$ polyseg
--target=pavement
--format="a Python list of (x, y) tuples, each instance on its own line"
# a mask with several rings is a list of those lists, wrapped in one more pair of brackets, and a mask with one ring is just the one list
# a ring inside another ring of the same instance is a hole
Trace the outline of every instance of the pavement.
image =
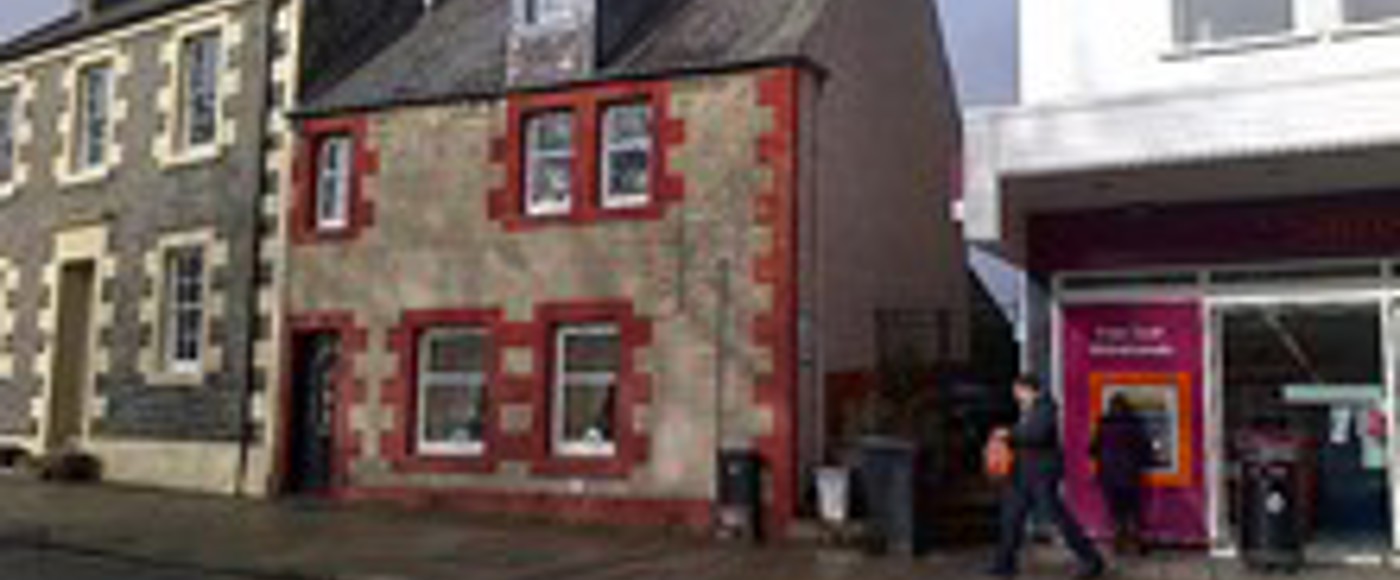
[[(176, 580), (410, 580), (465, 579), (542, 580), (566, 577), (587, 580), (682, 578), (689, 580), (891, 580), (979, 578), (986, 549), (937, 550), (919, 559), (868, 556), (852, 550), (807, 542), (753, 547), (657, 530), (581, 527), (453, 513), (410, 511), (384, 506), (331, 504), (318, 502), (246, 500), (96, 485), (56, 484), (0, 476), (0, 578), (7, 580)], [(1198, 553), (1163, 553), (1114, 563), (1110, 578), (1206, 580), (1255, 577), (1233, 561), (1208, 558)], [(1029, 553), (1023, 578), (1067, 578), (1071, 567), (1060, 551), (1042, 546)], [(1331, 580), (1391, 579), (1396, 572), (1380, 568), (1330, 566), (1309, 568), (1301, 576)]]

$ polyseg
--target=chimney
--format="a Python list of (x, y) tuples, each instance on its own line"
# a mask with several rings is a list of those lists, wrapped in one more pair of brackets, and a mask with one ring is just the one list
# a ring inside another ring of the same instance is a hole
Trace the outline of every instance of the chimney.
[(587, 77), (593, 73), (595, 66), (595, 16), (598, 0), (509, 0), (512, 4), (510, 32), (508, 37), (507, 58), (508, 82), (517, 86), (539, 85)]
[(83, 20), (89, 19), (99, 11), (100, 7), (100, 0), (72, 0), (73, 12), (77, 14)]

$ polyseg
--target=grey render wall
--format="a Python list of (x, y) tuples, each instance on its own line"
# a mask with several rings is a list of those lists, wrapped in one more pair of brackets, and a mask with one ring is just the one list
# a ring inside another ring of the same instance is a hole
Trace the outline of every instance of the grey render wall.
[[(116, 125), (114, 139), (124, 147), (124, 157), (107, 179), (90, 185), (61, 186), (55, 177), (53, 160), (62, 154), (62, 139), (68, 128), (59, 126), (60, 115), (69, 102), (61, 85), (71, 61), (44, 59), (25, 72), (38, 81), (36, 93), (25, 112), (34, 129), (34, 140), (19, 152), (32, 169), (31, 179), (12, 198), (0, 204), (0, 255), (13, 261), (22, 280), (11, 300), (15, 315), (12, 345), (16, 359), (15, 379), (0, 385), (0, 434), (33, 435), (37, 427), (29, 417), (28, 399), (43, 389), (35, 360), (53, 341), (40, 330), (39, 311), (55, 300), (53, 289), (44, 287), (43, 272), (53, 259), (55, 233), (77, 226), (99, 223), (109, 228), (108, 251), (116, 260), (115, 276), (98, 280), (100, 300), (113, 306), (114, 318), (111, 326), (97, 328), (99, 347), (109, 349), (111, 370), (94, 378), (97, 395), (106, 399), (104, 416), (93, 421), (93, 436), (182, 440), (233, 440), (241, 433), (241, 402), (249, 386), (248, 345), (255, 328), (250, 304), (255, 278), (251, 264), (263, 160), (258, 128), (263, 121), (267, 79), (269, 2), (252, 0), (235, 9), (244, 26), (244, 39), (228, 64), (239, 71), (241, 90), (223, 101), (224, 114), (235, 119), (237, 140), (215, 161), (179, 168), (161, 168), (153, 153), (153, 142), (164, 120), (157, 110), (157, 92), (175, 74), (159, 59), (160, 49), (174, 31), (164, 28), (147, 32), (121, 43), (132, 59), (131, 74), (117, 78), (116, 89), (130, 107), (125, 121)], [(224, 294), (224, 310), (210, 314), (209, 344), (222, 346), (222, 372), (204, 375), (202, 385), (152, 386), (140, 370), (140, 347), (156, 339), (156, 329), (141, 322), (140, 307), (161, 282), (148, 277), (144, 262), (162, 236), (211, 227), (230, 252), (226, 266), (209, 272), (211, 288)]]
[(816, 228), (810, 276), (817, 280), (803, 288), (819, 293), (816, 299), (823, 372), (870, 372), (877, 361), (875, 311), (879, 309), (947, 311), (950, 324), (946, 354), (931, 343), (929, 355), (954, 363), (965, 361), (968, 302), (966, 268), (959, 226), (951, 216), (951, 189), (960, 140), (956, 99), (931, 3), (924, 0), (882, 0), (879, 10), (871, 10), (865, 0), (831, 0), (808, 45), (811, 56), (830, 72), (814, 98), (816, 111), (806, 128), (812, 135), (810, 159), (815, 159), (810, 196), (817, 207), (810, 226)]

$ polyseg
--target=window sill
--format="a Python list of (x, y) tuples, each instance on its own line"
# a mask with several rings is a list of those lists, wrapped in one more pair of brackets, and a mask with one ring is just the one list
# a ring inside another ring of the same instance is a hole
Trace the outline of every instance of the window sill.
[(1234, 55), (1269, 50), (1288, 48), (1315, 43), (1321, 40), (1324, 35), (1314, 32), (1300, 32), (1275, 35), (1243, 38), (1232, 40), (1195, 43), (1180, 45), (1163, 55), (1163, 61), (1188, 61), (1206, 57)]
[(88, 168), (77, 172), (65, 173), (59, 176), (58, 182), (61, 187), (74, 187), (95, 184), (106, 180), (110, 178), (113, 172), (113, 165), (104, 165), (99, 167)]
[(160, 160), (162, 169), (176, 169), (209, 163), (217, 160), (222, 156), (223, 148), (218, 144), (209, 145), (186, 149)]
[(620, 211), (635, 210), (647, 207), (652, 203), (650, 194), (645, 195), (629, 196), (622, 196), (604, 195), (601, 203), (601, 207), (604, 212), (613, 211)]
[(451, 461), (455, 460), (468, 461), (479, 461), (485, 457), (485, 443), (456, 445), (436, 445), (419, 443), (417, 457), (424, 460), (433, 461)]
[(616, 455), (616, 448), (615, 444), (601, 445), (581, 445), (557, 444), (556, 459), (564, 461), (602, 461), (614, 459)]
[(1329, 39), (1339, 41), (1347, 41), (1379, 36), (1400, 35), (1400, 17), (1362, 23), (1348, 23), (1328, 34)]
[(197, 388), (203, 386), (205, 378), (203, 370), (165, 370), (148, 374), (144, 377), (147, 384), (151, 386), (177, 388)]

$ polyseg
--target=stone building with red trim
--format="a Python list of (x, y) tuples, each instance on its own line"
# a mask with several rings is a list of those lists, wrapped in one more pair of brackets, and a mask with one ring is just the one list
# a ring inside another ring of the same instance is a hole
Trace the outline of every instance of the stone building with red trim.
[(827, 452), (826, 385), (874, 373), (876, 312), (925, 310), (938, 321), (930, 355), (952, 362), (966, 357), (966, 281), (960, 232), (950, 217), (951, 166), (959, 143), (956, 109), (932, 3), (919, 0), (792, 0), (440, 0), (414, 30), (301, 110), (289, 223), (286, 366), (281, 393), (277, 478), (285, 491), (555, 516), (572, 520), (704, 527), (712, 517), (717, 448), (738, 446), (756, 450), (765, 462), (765, 518), (779, 530), (797, 515), (807, 471)]

